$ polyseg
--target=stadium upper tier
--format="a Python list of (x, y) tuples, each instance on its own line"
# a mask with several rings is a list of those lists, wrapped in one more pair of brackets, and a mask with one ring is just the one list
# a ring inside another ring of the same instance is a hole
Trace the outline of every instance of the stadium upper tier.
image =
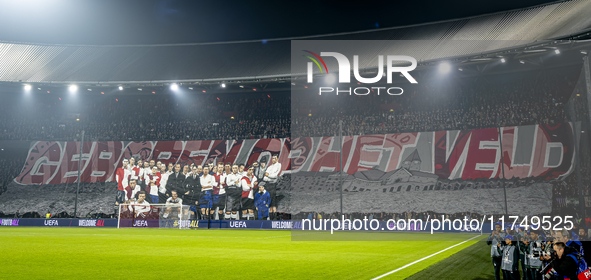
[(574, 120), (566, 116), (566, 104), (571, 96), (576, 104), (586, 104), (586, 98), (577, 94), (576, 87), (583, 80), (579, 79), (582, 67), (580, 63), (568, 66), (532, 71), (512, 72), (494, 75), (449, 78), (445, 82), (435, 81), (407, 88), (408, 93), (401, 96), (364, 96), (364, 103), (355, 97), (319, 96), (315, 91), (300, 91), (296, 99), (287, 92), (204, 94), (111, 95), (29, 94), (1, 94), (0, 110), (4, 113), (0, 120), (0, 140), (35, 140), (72, 141), (80, 138), (80, 131), (85, 130), (86, 140), (185, 140), (275, 138), (307, 136), (332, 136), (337, 134), (338, 122), (342, 120), (345, 135), (363, 135), (408, 132), (473, 129), (502, 126), (561, 123)]
[[(290, 77), (290, 43), (292, 39), (305, 40), (404, 40), (408, 43), (393, 46), (377, 43), (360, 56), (373, 56), (380, 51), (409, 55), (421, 62), (448, 57), (466, 56), (519, 46), (543, 40), (569, 38), (589, 31), (591, 27), (591, 1), (584, 0), (564, 1), (517, 10), (448, 21), (401, 27), (389, 28), (339, 34), (322, 35), (296, 38), (284, 38), (252, 41), (162, 45), (123, 45), (113, 46), (91, 45), (52, 45), (6, 42), (0, 43), (0, 81), (13, 82), (113, 84), (118, 83), (146, 83), (241, 81)], [(463, 40), (467, 42), (459, 49), (456, 44), (442, 43), (447, 40)], [(376, 66), (373, 61), (361, 66), (368, 69)]]

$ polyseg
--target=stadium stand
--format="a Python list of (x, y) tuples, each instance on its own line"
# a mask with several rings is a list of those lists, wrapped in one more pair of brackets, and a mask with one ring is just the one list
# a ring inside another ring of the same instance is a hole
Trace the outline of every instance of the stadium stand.
[(9, 183), (19, 174), (22, 167), (23, 162), (24, 158), (12, 157), (10, 158), (0, 158), (0, 195), (5, 192)]
[(295, 119), (293, 123), (293, 135), (304, 136), (332, 136), (337, 135), (339, 120), (343, 120), (344, 135), (363, 135), (425, 131), (460, 130), (504, 126), (555, 123), (565, 122), (566, 118), (563, 106), (573, 91), (581, 66), (575, 65), (549, 71), (522, 73), (524, 72), (487, 76), (486, 79), (470, 78), (458, 79), (448, 83), (434, 83), (411, 88), (411, 92), (398, 98), (375, 96), (363, 96), (363, 102), (352, 102), (348, 100), (311, 94), (296, 101), (292, 114)]
[[(181, 140), (279, 138), (288, 137), (292, 128), (290, 118), (290, 95), (285, 93), (264, 93), (238, 97), (227, 94), (220, 98), (213, 95), (181, 101), (169, 95), (107, 97), (101, 96), (86, 96), (77, 101), (73, 98), (53, 96), (35, 96), (34, 104), (15, 106), (20, 100), (13, 95), (4, 96), (8, 100), (1, 105), (5, 113), (0, 128), (4, 133), (0, 136), (0, 140), (68, 140), (79, 139), (79, 133), (84, 128), (88, 140)], [(431, 90), (438, 85), (422, 85), (409, 94), (396, 99), (372, 98), (363, 102), (348, 103), (323, 99), (311, 93), (305, 104), (299, 103), (294, 104), (293, 134), (299, 136), (335, 136), (339, 120), (344, 120), (344, 135), (363, 135), (423, 131), (455, 130), (505, 126), (564, 122), (566, 118), (563, 106), (572, 91), (580, 70), (580, 64), (555, 71), (520, 73), (520, 80), (509, 79), (514, 73), (490, 77), (486, 80), (475, 78), (464, 78), (457, 83)], [(312, 118), (306, 115), (313, 111)]]
[[(50, 88), (60, 84), (77, 83), (95, 87), (93, 94), (73, 96), (65, 94), (33, 92), (33, 96), (17, 95), (12, 92), (2, 96), (0, 124), (0, 140), (79, 141), (82, 128), (87, 141), (115, 141), (239, 139), (282, 138), (292, 136), (335, 136), (339, 120), (344, 120), (344, 135), (356, 135), (474, 129), (502, 126), (563, 123), (570, 121), (565, 104), (569, 101), (581, 69), (581, 64), (564, 66), (560, 70), (519, 72), (519, 79), (513, 79), (515, 72), (459, 78), (445, 83), (421, 84), (403, 96), (387, 101), (373, 97), (366, 102), (325, 102), (315, 92), (305, 91), (297, 80), (291, 88), (310, 96), (305, 103), (293, 102), (289, 94), (271, 90), (255, 93), (205, 94), (184, 100), (173, 94), (98, 94), (96, 88), (126, 84), (167, 86), (174, 81), (188, 85), (217, 85), (223, 81), (259, 83), (276, 83), (290, 80), (289, 39), (258, 42), (137, 46), (101, 46), (47, 45), (6, 42), (0, 43), (0, 53), (17, 57), (23, 63), (15, 68), (11, 59), (0, 60), (0, 81), (11, 83), (38, 83)], [(377, 43), (359, 56), (393, 51), (413, 56), (425, 67), (429, 67), (428, 62), (443, 58), (478, 55), (527, 46), (548, 39), (573, 39), (589, 30), (591, 20), (585, 12), (591, 5), (590, 1), (565, 1), (520, 10), (446, 22), (355, 33), (318, 36), (313, 39), (348, 40), (376, 39), (407, 40), (408, 44), (393, 50), (383, 43)], [(405, 192), (391, 190), (379, 191), (380, 183), (352, 181), (347, 187), (347, 215), (371, 215), (385, 217), (424, 217), (426, 213), (464, 216), (469, 206), (474, 213), (503, 213), (498, 181), (491, 180), (487, 186), (460, 184), (456, 190), (452, 182), (445, 182), (447, 188), (418, 189), (410, 184)], [(7, 183), (19, 174), (23, 159), (2, 160), (0, 203), (7, 214), (18, 210), (38, 213), (71, 211), (74, 192), (73, 184), (6, 187)], [(283, 176), (278, 187), (279, 211), (299, 217), (311, 213), (334, 214), (337, 207), (337, 185), (326, 176)], [(524, 186), (507, 188), (512, 200), (537, 191), (526, 208), (514, 208), (516, 212), (532, 214), (553, 211), (556, 197), (575, 195), (576, 180), (572, 174), (563, 181), (540, 182), (533, 180)], [(116, 183), (82, 184), (80, 213), (101, 212), (112, 214)], [(454, 200), (460, 192), (472, 192), (471, 198), (455, 203), (431, 204), (438, 199)], [(469, 40), (473, 42), (456, 49), (457, 44), (447, 44), (445, 40)], [(232, 53), (235, 59), (219, 61), (226, 53)], [(584, 170), (585, 184), (589, 183), (590, 173)], [(361, 190), (361, 185), (372, 187), (373, 191)], [(487, 203), (481, 204), (482, 197), (492, 197)], [(372, 200), (379, 194), (372, 206), (363, 202)], [(365, 64), (361, 68), (371, 68), (377, 65)], [(257, 63), (253, 65), (251, 57), (257, 57)], [(402, 203), (393, 204), (393, 198)]]
[[(318, 95), (308, 92), (310, 98), (307, 104), (292, 104), (288, 93), (251, 93), (197, 96), (182, 101), (170, 94), (113, 96), (93, 95), (60, 98), (51, 94), (41, 94), (20, 104), (22, 96), (6, 95), (7, 102), (1, 105), (5, 111), (0, 127), (4, 131), (2, 140), (24, 140), (77, 141), (82, 128), (87, 132), (85, 140), (186, 140), (276, 138), (289, 136), (292, 127), (299, 136), (331, 136), (336, 134), (337, 120), (344, 119), (344, 135), (355, 135), (473, 129), (501, 126), (562, 123), (566, 121), (565, 104), (573, 91), (582, 66), (578, 64), (547, 71), (533, 71), (472, 77), (461, 78), (433, 90), (429, 84), (420, 86), (411, 94), (393, 100), (397, 108), (390, 112), (391, 105), (382, 110), (383, 100), (375, 96), (368, 102), (339, 101), (336, 105), (321, 101)], [(488, 185), (480, 187), (463, 182), (455, 189), (452, 182), (448, 182), (449, 189), (438, 186), (431, 188), (436, 192), (425, 192), (421, 185), (419, 196), (414, 186), (405, 192), (397, 185), (375, 199), (376, 192), (381, 192), (380, 182), (353, 181), (345, 184), (347, 213), (388, 213), (391, 217), (406, 212), (431, 212), (455, 215), (468, 209), (475, 213), (504, 213), (499, 182), (490, 181)], [(338, 203), (338, 184), (326, 176), (283, 176), (278, 185), (279, 202), (278, 211), (293, 214), (312, 212), (334, 213)], [(73, 183), (60, 185), (10, 188), (0, 198), (8, 214), (18, 210), (43, 213), (49, 209), (53, 212), (71, 211), (75, 190)], [(535, 214), (552, 211), (554, 198), (574, 195), (574, 176), (570, 175), (564, 182), (533, 182), (522, 188), (509, 188), (509, 197), (518, 198), (536, 188), (538, 196), (532, 198), (527, 208), (511, 210), (521, 213)], [(116, 188), (114, 183), (83, 184), (80, 201), (81, 213), (98, 212), (113, 214), (111, 207)], [(13, 169), (3, 169), (6, 178), (17, 177), (22, 159), (15, 160)], [(469, 199), (457, 201), (458, 192), (470, 192)], [(308, 108), (315, 113), (309, 118), (300, 108)], [(436, 210), (431, 203), (438, 200), (457, 203), (437, 203)], [(363, 202), (373, 200), (371, 206)], [(290, 113), (295, 120), (292, 125)], [(519, 79), (510, 79), (518, 74)], [(44, 192), (44, 196), (35, 195)]]
[(124, 95), (115, 97), (95, 96), (71, 97), (44, 94), (22, 103), (21, 97), (10, 94), (4, 95), (5, 101), (0, 105), (5, 113), (2, 119), (0, 140), (39, 140), (64, 141), (80, 139), (80, 130), (85, 129), (86, 140), (189, 140), (212, 139), (241, 139), (286, 137), (290, 130), (289, 112), (290, 108), (289, 94), (266, 94), (228, 94), (218, 97), (212, 95), (200, 97), (190, 97), (180, 100), (170, 95)]

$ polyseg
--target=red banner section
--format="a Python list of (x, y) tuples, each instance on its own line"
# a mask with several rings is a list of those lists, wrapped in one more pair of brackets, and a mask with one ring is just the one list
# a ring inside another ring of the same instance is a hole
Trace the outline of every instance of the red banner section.
[[(371, 169), (376, 169), (386, 172), (404, 168), (411, 172), (421, 172), (435, 174), (440, 178), (465, 180), (503, 178), (502, 165), (505, 178), (518, 178), (537, 177), (547, 180), (567, 175), (572, 171), (574, 156), (573, 124), (567, 123), (553, 126), (541, 125), (501, 128), (502, 141), (499, 141), (499, 128), (473, 130), (407, 133), (379, 135), (343, 136), (343, 167), (348, 174)], [(227, 140), (126, 142), (119, 141), (85, 142), (80, 156), (80, 142), (57, 142), (39, 141), (32, 144), (21, 174), (14, 180), (21, 185), (74, 183), (77, 178), (79, 160), (83, 161), (81, 175), (82, 182), (98, 182), (113, 181), (116, 169), (121, 165), (122, 159), (131, 157), (160, 160), (164, 163), (188, 163), (227, 162), (248, 165), (255, 161), (265, 161), (269, 165), (272, 155), (278, 155), (282, 168), (282, 174), (306, 171), (334, 172), (340, 170), (340, 139), (336, 137), (312, 137), (314, 138)]]

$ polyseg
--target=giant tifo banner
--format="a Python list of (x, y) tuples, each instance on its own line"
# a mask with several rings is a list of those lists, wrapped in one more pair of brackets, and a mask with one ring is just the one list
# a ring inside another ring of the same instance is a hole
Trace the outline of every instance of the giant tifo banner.
[[(374, 168), (387, 172), (403, 168), (434, 174), (441, 178), (454, 179), (503, 178), (500, 166), (504, 165), (504, 175), (506, 179), (515, 178), (537, 177), (548, 180), (565, 176), (572, 171), (574, 164), (574, 135), (572, 122), (553, 125), (537, 125), (500, 128), (503, 140), (499, 142), (499, 128), (483, 129), (354, 136), (343, 136), (343, 169), (349, 174)], [(151, 141), (137, 142), (115, 141), (84, 142), (80, 156), (80, 142), (57, 142), (43, 141), (33, 142), (21, 173), (14, 181), (20, 184), (49, 184), (74, 183), (77, 179), (79, 161), (82, 161), (81, 178), (82, 182), (106, 182), (114, 180), (116, 169), (121, 166), (122, 159), (132, 157), (159, 160), (165, 163), (189, 163), (226, 162), (249, 165), (255, 161), (270, 161), (272, 155), (278, 155), (283, 174), (307, 171), (333, 172), (340, 170), (339, 137), (307, 137), (303, 138), (233, 140), (175, 141)]]

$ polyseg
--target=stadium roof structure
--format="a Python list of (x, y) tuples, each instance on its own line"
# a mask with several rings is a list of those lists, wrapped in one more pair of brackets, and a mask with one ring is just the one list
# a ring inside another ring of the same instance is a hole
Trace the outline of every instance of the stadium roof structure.
[[(0, 82), (68, 84), (72, 83), (94, 85), (134, 84), (203, 83), (221, 83), (290, 80), (290, 47), (291, 40), (429, 40), (429, 43), (410, 43), (397, 46), (397, 54), (413, 55), (421, 63), (448, 57), (479, 55), (489, 52), (549, 40), (571, 39), (591, 31), (591, 0), (573, 0), (556, 2), (527, 8), (455, 20), (408, 26), (314, 36), (248, 41), (154, 45), (54, 45), (12, 42), (0, 42)], [(376, 45), (365, 55), (372, 56), (388, 47)], [(444, 42), (458, 40), (468, 41), (461, 49)], [(378, 66), (370, 63), (360, 67), (367, 69)]]

